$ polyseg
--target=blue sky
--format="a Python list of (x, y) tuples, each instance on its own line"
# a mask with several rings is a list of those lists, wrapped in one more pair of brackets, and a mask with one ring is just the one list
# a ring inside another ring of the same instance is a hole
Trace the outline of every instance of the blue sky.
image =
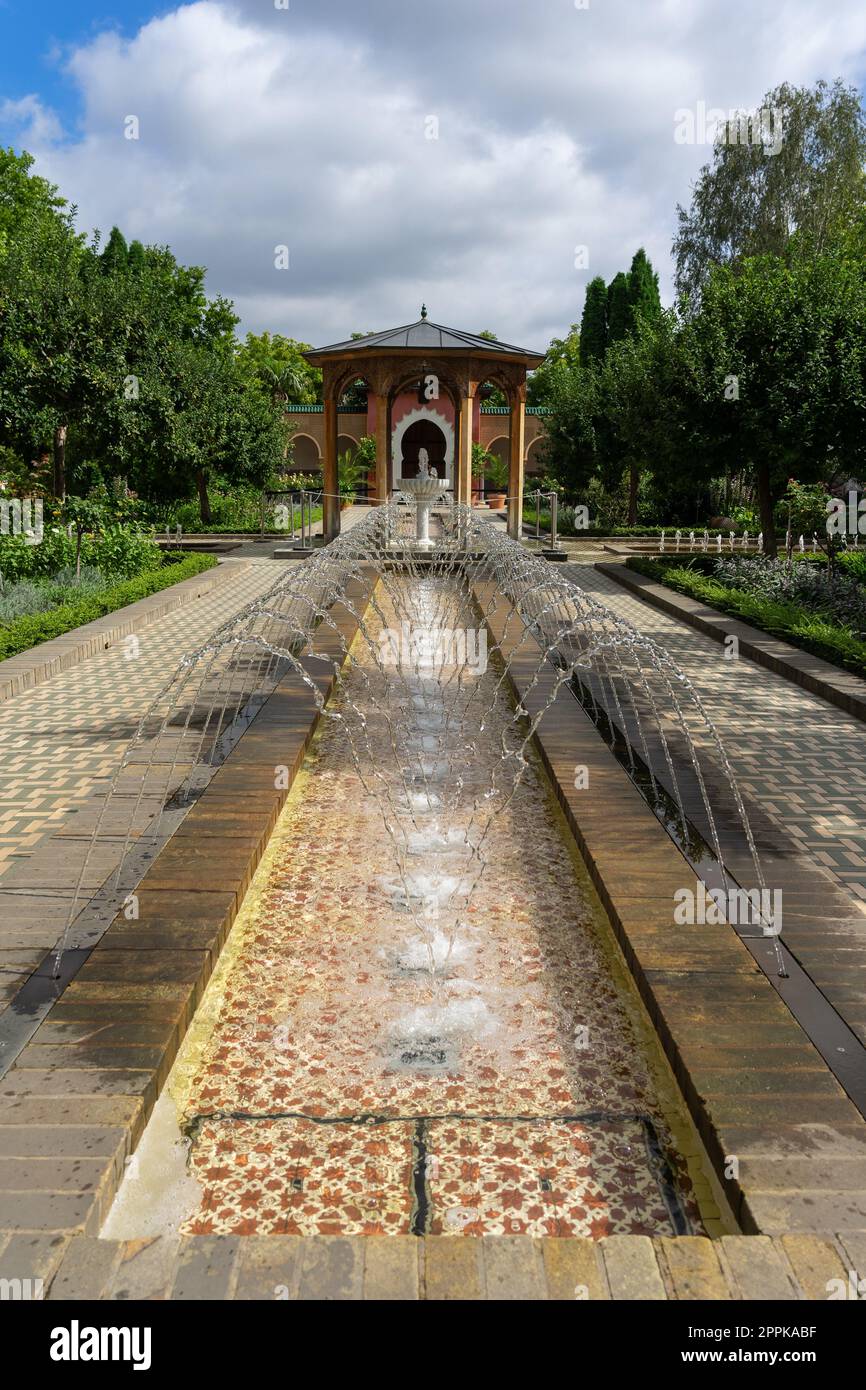
[[(689, 203), (691, 184), (711, 152), (707, 142), (678, 143), (674, 137), (677, 111), (754, 109), (781, 80), (803, 85), (838, 76), (861, 87), (866, 66), (866, 4), (854, 0), (592, 0), (580, 11), (571, 0), (337, 0), (293, 0), (279, 11), (272, 0), (201, 0), (157, 6), (120, 0), (0, 0), (0, 141), (33, 152), (37, 168), (79, 207), (79, 225), (171, 245), (181, 260), (207, 266), (209, 289), (233, 298), (245, 328), (277, 330), (318, 344), (412, 320), (424, 299), (436, 320), (542, 348), (580, 316), (587, 280), (597, 273), (610, 279), (643, 244), (660, 273), (664, 297), (671, 294), (671, 245), (678, 202)], [(290, 249), (288, 271), (274, 264), (280, 246)], [(138, 140), (124, 137), (130, 115), (140, 124)]]
[(73, 122), (78, 114), (79, 100), (75, 85), (62, 74), (62, 55), (71, 48), (85, 43), (101, 30), (111, 27), (129, 35), (155, 14), (168, 7), (115, 0), (111, 3), (95, 5), (76, 0), (0, 0), (0, 94), (7, 98), (19, 99), (34, 91), (45, 95), (65, 121)]

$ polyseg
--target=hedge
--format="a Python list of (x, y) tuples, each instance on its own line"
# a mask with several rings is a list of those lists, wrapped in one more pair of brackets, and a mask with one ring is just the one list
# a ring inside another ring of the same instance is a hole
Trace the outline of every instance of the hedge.
[(0, 660), (12, 657), (182, 581), (214, 567), (218, 562), (215, 556), (194, 554), (179, 561), (168, 561), (159, 568), (121, 582), (96, 594), (66, 603), (42, 613), (26, 615), (0, 628)]
[(740, 589), (727, 587), (693, 570), (675, 564), (631, 556), (626, 563), (629, 568), (684, 595), (702, 601), (723, 612), (739, 618), (772, 635), (783, 639), (841, 668), (866, 677), (866, 643), (851, 630), (837, 626), (798, 605), (770, 601)]

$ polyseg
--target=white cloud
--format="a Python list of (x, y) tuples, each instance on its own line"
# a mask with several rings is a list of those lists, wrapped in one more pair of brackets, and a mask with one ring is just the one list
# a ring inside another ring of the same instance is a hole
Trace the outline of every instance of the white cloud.
[[(866, 14), (859, 0), (837, 0), (831, 25), (805, 0), (791, 0), (771, 12), (765, 5), (686, 0), (591, 0), (590, 11), (576, 11), (568, 0), (442, 0), (431, 10), (396, 0), (292, 0), (291, 10), (202, 0), (147, 23), (131, 40), (107, 34), (74, 50), (67, 66), (81, 93), (82, 117), (76, 132), (61, 140), (55, 117), (33, 96), (5, 112), (26, 125), (23, 143), (37, 154), (37, 166), (80, 206), (82, 224), (170, 244), (182, 260), (208, 265), (210, 290), (232, 296), (248, 328), (284, 331), (319, 343), (413, 319), (425, 298), (435, 319), (539, 347), (579, 316), (589, 275), (613, 275), (643, 243), (668, 286), (675, 201), (688, 201), (689, 185), (709, 151), (673, 143), (673, 111), (701, 100), (714, 107), (754, 106), (776, 82), (857, 75), (866, 45)], [(291, 270), (274, 269), (274, 247), (285, 242), (291, 248)], [(589, 245), (590, 270), (574, 270), (575, 245)], [(124, 117), (139, 118), (140, 140), (124, 139)], [(439, 140), (425, 140), (425, 117), (439, 119)]]
[(40, 148), (59, 140), (62, 136), (62, 126), (55, 113), (43, 104), (36, 94), (30, 94), (18, 100), (5, 100), (0, 103), (0, 123), (26, 131), (27, 140), (31, 148)]

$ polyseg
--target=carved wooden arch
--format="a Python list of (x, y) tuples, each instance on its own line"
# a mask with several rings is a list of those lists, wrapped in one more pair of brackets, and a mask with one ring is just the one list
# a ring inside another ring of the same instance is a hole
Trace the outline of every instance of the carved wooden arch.
[(488, 383), (500, 389), (506, 397), (509, 407), (526, 403), (526, 369), (522, 365), (503, 363), (490, 364), (489, 370), (486, 363), (479, 381), (479, 386)]
[(363, 363), (347, 364), (345, 361), (323, 366), (323, 400), (331, 400), (338, 404), (350, 385), (359, 380), (363, 380), (371, 391), (375, 392), (376, 386), (371, 373), (363, 369), (369, 364)]
[(431, 375), (436, 377), (439, 387), (445, 389), (455, 411), (455, 416), (459, 413), (462, 396), (460, 381), (451, 373), (443, 373), (438, 363), (420, 361), (416, 363), (399, 363), (388, 375), (388, 384), (387, 391), (381, 394), (387, 395), (389, 410), (400, 394)]

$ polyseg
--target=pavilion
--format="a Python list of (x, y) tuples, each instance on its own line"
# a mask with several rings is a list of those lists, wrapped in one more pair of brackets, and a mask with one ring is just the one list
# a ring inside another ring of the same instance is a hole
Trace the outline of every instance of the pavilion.
[(340, 530), (337, 463), (338, 451), (338, 405), (349, 387), (361, 380), (369, 390), (368, 414), (377, 447), (373, 499), (383, 504), (389, 498), (400, 476), (412, 476), (420, 447), (426, 447), (432, 464), (452, 478), (456, 501), (471, 504), (474, 422), (481, 389), (487, 384), (500, 388), (508, 404), (509, 428), (508, 531), (519, 538), (523, 498), (527, 372), (541, 365), (544, 354), (430, 322), (425, 305), (416, 323), (309, 351), (306, 360), (323, 371), (324, 444), (322, 466), (324, 489), (324, 536), (330, 541)]

